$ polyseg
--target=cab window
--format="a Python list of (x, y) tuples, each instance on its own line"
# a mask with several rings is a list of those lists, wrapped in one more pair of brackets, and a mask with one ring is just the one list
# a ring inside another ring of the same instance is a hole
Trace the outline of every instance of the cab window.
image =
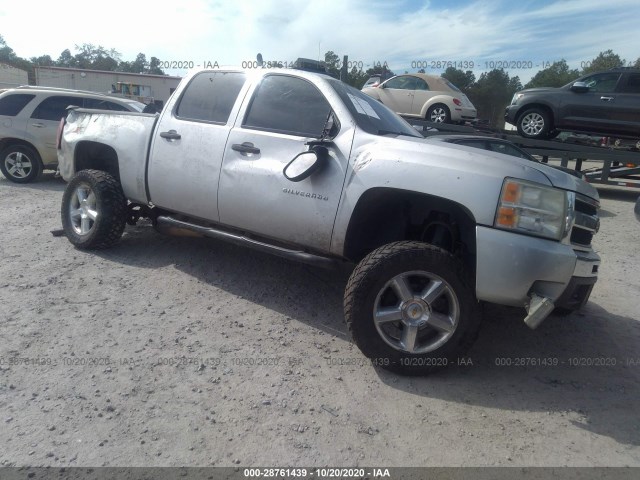
[(267, 75), (262, 81), (256, 90), (250, 104), (243, 123), (244, 128), (275, 132), (307, 137), (320, 137), (327, 121), (331, 108), (324, 96), (313, 84), (303, 79), (284, 75)]
[(195, 76), (190, 82), (183, 93), (176, 109), (176, 117), (183, 119), (224, 124), (228, 122), (231, 111), (245, 82), (246, 74), (239, 72), (204, 72)]

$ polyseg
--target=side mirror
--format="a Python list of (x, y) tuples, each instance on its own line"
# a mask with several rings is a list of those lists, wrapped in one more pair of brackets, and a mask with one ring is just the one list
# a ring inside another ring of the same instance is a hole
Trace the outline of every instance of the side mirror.
[(297, 155), (287, 164), (283, 170), (284, 177), (293, 182), (298, 182), (307, 178), (322, 167), (326, 161), (328, 154), (327, 148), (317, 145), (312, 147), (309, 151), (303, 152)]
[(590, 90), (588, 86), (585, 82), (581, 82), (579, 81), (573, 83), (570, 88), (573, 91), (577, 93), (584, 93)]

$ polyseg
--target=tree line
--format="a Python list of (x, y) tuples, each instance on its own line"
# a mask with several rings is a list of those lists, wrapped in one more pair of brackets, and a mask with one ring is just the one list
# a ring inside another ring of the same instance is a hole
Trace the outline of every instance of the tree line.
[[(495, 69), (483, 73), (477, 78), (471, 69), (465, 71), (452, 67), (447, 68), (441, 75), (458, 87), (461, 91), (467, 95), (477, 109), (479, 119), (487, 120), (491, 126), (502, 126), (504, 111), (515, 93), (524, 88), (547, 87), (560, 87), (584, 75), (622, 66), (632, 66), (640, 69), (640, 57), (634, 62), (628, 62), (610, 49), (600, 53), (590, 61), (583, 62), (584, 68), (580, 69), (570, 69), (565, 59), (554, 62), (549, 66), (539, 71), (523, 86), (518, 76), (511, 76), (503, 69)], [(383, 66), (377, 65), (364, 71), (351, 68), (345, 81), (356, 88), (361, 88), (369, 77), (375, 74), (395, 74)], [(332, 51), (325, 53), (325, 62), (330, 73), (337, 75), (340, 73), (341, 59)], [(426, 73), (423, 68), (418, 73)]]
[[(503, 68), (481, 73), (477, 78), (471, 69), (465, 71), (452, 67), (447, 68), (441, 75), (450, 81), (466, 94), (478, 110), (478, 119), (487, 120), (492, 126), (501, 126), (504, 110), (511, 100), (515, 92), (524, 88), (545, 87), (558, 87), (564, 85), (581, 76), (591, 73), (621, 66), (633, 66), (640, 69), (640, 57), (634, 63), (624, 60), (610, 49), (601, 52), (590, 61), (583, 62), (584, 69), (570, 69), (566, 61), (562, 59), (539, 71), (523, 86), (518, 76), (511, 76)], [(17, 56), (0, 34), (0, 62), (25, 70), (29, 73), (29, 84), (35, 84), (34, 66), (54, 66), (148, 74), (164, 75), (164, 71), (160, 67), (161, 61), (153, 55), (148, 61), (145, 53), (139, 53), (133, 61), (122, 60), (120, 53), (115, 50), (89, 44), (75, 45), (73, 54), (70, 49), (64, 49), (56, 60), (47, 55), (27, 59)], [(360, 90), (369, 77), (375, 74), (395, 75), (386, 64), (379, 63), (365, 70), (358, 67), (357, 62), (352, 62), (352, 68), (347, 70), (346, 77), (342, 80)], [(341, 77), (342, 59), (333, 51), (327, 51), (324, 57), (327, 70), (332, 76)], [(419, 73), (425, 73), (423, 68)]]
[(0, 62), (27, 71), (29, 75), (29, 83), (34, 85), (35, 81), (34, 67), (38, 66), (51, 67), (67, 67), (96, 70), (164, 75), (164, 71), (160, 67), (160, 60), (153, 55), (148, 61), (144, 53), (139, 53), (133, 61), (122, 60), (121, 54), (114, 49), (108, 49), (88, 43), (74, 46), (74, 53), (69, 49), (64, 49), (56, 60), (49, 55), (44, 55), (27, 59), (18, 56), (11, 47), (7, 45), (4, 39), (0, 34)]

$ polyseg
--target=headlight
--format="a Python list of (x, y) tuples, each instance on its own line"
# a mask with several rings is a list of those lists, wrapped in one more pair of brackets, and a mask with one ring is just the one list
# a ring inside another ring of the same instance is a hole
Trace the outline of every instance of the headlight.
[(558, 189), (531, 182), (509, 178), (506, 178), (503, 184), (494, 224), (496, 228), (504, 229), (558, 240), (562, 239), (567, 228), (568, 202), (566, 192)]
[(525, 95), (522, 93), (515, 93), (513, 97), (511, 103), (511, 105), (515, 105), (520, 98)]

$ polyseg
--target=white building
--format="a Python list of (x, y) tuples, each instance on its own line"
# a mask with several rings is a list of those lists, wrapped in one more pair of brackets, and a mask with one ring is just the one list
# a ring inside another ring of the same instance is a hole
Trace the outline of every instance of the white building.
[(182, 77), (107, 71), (60, 67), (35, 67), (36, 86), (44, 86), (93, 91), (103, 93), (111, 92), (113, 87), (120, 83), (139, 86), (140, 95), (149, 96), (156, 100), (166, 102), (179, 84)]
[(28, 72), (24, 70), (16, 68), (7, 64), (0, 63), (0, 89), (7, 88), (11, 88), (23, 85), (28, 85)]

